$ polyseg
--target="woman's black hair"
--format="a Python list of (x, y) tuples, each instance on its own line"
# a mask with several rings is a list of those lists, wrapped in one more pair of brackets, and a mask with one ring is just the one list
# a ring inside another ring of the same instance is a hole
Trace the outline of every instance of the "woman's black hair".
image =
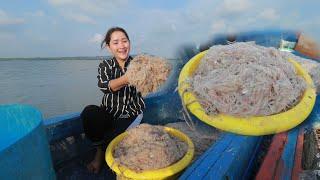
[(113, 27), (109, 29), (106, 34), (102, 42), (101, 43), (101, 49), (103, 49), (105, 45), (108, 45), (108, 47), (111, 40), (111, 36), (113, 32), (118, 31), (123, 32), (129, 41), (130, 41), (129, 37), (127, 33), (123, 28), (119, 27)]

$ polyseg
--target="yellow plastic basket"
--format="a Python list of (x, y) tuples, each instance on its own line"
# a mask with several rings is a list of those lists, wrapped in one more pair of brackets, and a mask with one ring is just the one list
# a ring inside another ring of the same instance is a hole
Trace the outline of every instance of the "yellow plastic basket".
[(182, 159), (170, 166), (165, 168), (154, 170), (147, 170), (139, 173), (129, 169), (127, 167), (123, 166), (122, 166), (114, 160), (113, 155), (114, 148), (115, 148), (117, 144), (121, 142), (123, 138), (127, 135), (127, 131), (119, 135), (114, 139), (111, 142), (108, 146), (105, 155), (105, 159), (108, 165), (118, 176), (130, 179), (139, 179), (143, 180), (158, 179), (170, 179), (174, 178), (185, 168), (189, 165), (192, 160), (194, 153), (194, 145), (190, 138), (183, 133), (173, 128), (165, 127), (164, 129), (170, 134), (184, 141), (188, 144), (188, 148), (187, 152)]
[(179, 86), (178, 90), (183, 103), (187, 105), (187, 109), (193, 114), (200, 120), (210, 125), (223, 130), (234, 133), (245, 135), (262, 135), (273, 134), (281, 132), (286, 131), (298, 125), (306, 119), (311, 112), (315, 103), (316, 95), (312, 80), (308, 73), (295, 61), (291, 59), (288, 60), (295, 66), (298, 75), (302, 76), (306, 81), (308, 85), (306, 91), (305, 91), (301, 100), (298, 104), (287, 111), (273, 115), (267, 116), (263, 116), (249, 117), (241, 118), (223, 114), (213, 115), (208, 115), (197, 100), (196, 96), (191, 92), (185, 91), (191, 86), (186, 81), (193, 73), (197, 68), (202, 58), (207, 51), (205, 51), (198, 54), (191, 59), (183, 68), (180, 74), (179, 79)]

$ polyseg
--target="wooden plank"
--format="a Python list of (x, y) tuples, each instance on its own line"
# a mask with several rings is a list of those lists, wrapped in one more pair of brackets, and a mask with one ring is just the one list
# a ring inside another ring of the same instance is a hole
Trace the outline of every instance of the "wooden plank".
[(273, 180), (276, 175), (276, 172), (279, 161), (281, 161), (281, 155), (283, 151), (285, 145), (287, 141), (287, 132), (283, 132), (275, 135), (272, 140), (272, 142), (265, 158), (264, 159), (262, 164), (257, 174), (256, 179), (261, 180)]
[(299, 180), (299, 175), (302, 171), (302, 157), (303, 151), (304, 133), (304, 128), (300, 128), (300, 129), (297, 141), (295, 154), (294, 165), (292, 172), (292, 180)]
[(191, 179), (189, 180), (202, 178), (207, 172), (212, 164), (214, 164), (220, 156), (228, 147), (235, 135), (227, 133), (227, 134), (223, 136), (220, 140), (213, 145), (197, 160), (181, 175), (179, 179), (182, 180)]
[(263, 147), (263, 142), (265, 138), (269, 138), (266, 136), (260, 136), (256, 145), (255, 149), (252, 151), (251, 156), (252, 156), (249, 162), (248, 163), (247, 168), (244, 173), (242, 177), (242, 179), (252, 179), (253, 175), (252, 177), (253, 170), (254, 172), (258, 165), (259, 159), (258, 159)]
[(299, 128), (297, 127), (289, 131), (287, 139), (287, 144), (286, 142), (285, 147), (282, 154), (280, 164), (278, 165), (277, 172), (275, 178), (275, 179), (290, 180), (291, 178), (292, 171), (294, 164), (294, 158), (295, 150), (297, 139), (299, 132)]
[(251, 159), (255, 156), (254, 152), (259, 144), (258, 142), (262, 140), (262, 137), (247, 136), (243, 136), (237, 135), (229, 146), (226, 151), (221, 154), (218, 160), (215, 164), (211, 165), (210, 169), (204, 178), (205, 179), (239, 179), (243, 178)]
[(226, 166), (230, 165), (230, 162), (233, 157), (234, 157), (236, 152), (238, 152), (239, 146), (235, 146), (234, 144), (238, 144), (239, 145), (245, 143), (245, 139), (247, 139), (243, 136), (238, 135), (234, 135), (234, 137), (232, 141), (228, 146), (226, 150), (220, 154), (217, 160), (213, 163), (208, 165), (208, 170), (203, 178), (204, 179), (224, 179), (223, 176), (224, 176), (226, 172), (222, 170), (224, 170)]

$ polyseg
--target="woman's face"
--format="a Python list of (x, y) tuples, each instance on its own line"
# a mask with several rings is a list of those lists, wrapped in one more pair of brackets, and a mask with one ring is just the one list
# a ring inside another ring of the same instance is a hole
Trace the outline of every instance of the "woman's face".
[(111, 39), (109, 44), (107, 47), (110, 52), (117, 60), (121, 60), (124, 61), (128, 58), (130, 50), (130, 42), (124, 33), (120, 31), (116, 31), (111, 34)]

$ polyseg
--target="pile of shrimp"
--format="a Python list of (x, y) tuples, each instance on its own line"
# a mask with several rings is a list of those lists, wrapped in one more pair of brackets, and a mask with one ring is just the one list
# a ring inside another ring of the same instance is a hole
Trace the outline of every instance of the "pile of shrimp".
[(162, 126), (157, 126), (146, 124), (140, 124), (140, 125), (127, 131), (128, 134), (115, 148), (113, 155), (115, 157), (115, 161), (124, 166), (128, 168), (137, 172), (140, 172), (144, 170), (152, 170), (164, 168), (180, 160), (184, 156), (188, 149), (187, 143), (177, 138), (172, 136), (165, 131)]
[(293, 59), (298, 62), (299, 62), (302, 67), (308, 72), (312, 79), (317, 93), (319, 94), (320, 92), (320, 63), (314, 60), (309, 59), (294, 55), (294, 54), (287, 52), (281, 52), (282, 56), (287, 59), (289, 58)]
[(135, 86), (139, 92), (141, 92), (142, 96), (146, 96), (150, 93), (157, 91), (162, 84), (166, 81), (170, 73), (171, 69), (171, 65), (166, 59), (159, 57), (144, 54), (140, 54), (135, 57), (134, 58), (130, 63), (130, 64), (126, 73), (128, 78), (129, 84)]
[(199, 102), (205, 110), (208, 115), (215, 115), (219, 113), (242, 117), (255, 116), (264, 116), (274, 114), (288, 110), (299, 102), (307, 86), (305, 80), (301, 77), (297, 75), (294, 65), (287, 60), (276, 48), (259, 46), (252, 42), (240, 42), (235, 44), (212, 46), (205, 54), (193, 76), (189, 79), (191, 86), (191, 91), (195, 93)]

